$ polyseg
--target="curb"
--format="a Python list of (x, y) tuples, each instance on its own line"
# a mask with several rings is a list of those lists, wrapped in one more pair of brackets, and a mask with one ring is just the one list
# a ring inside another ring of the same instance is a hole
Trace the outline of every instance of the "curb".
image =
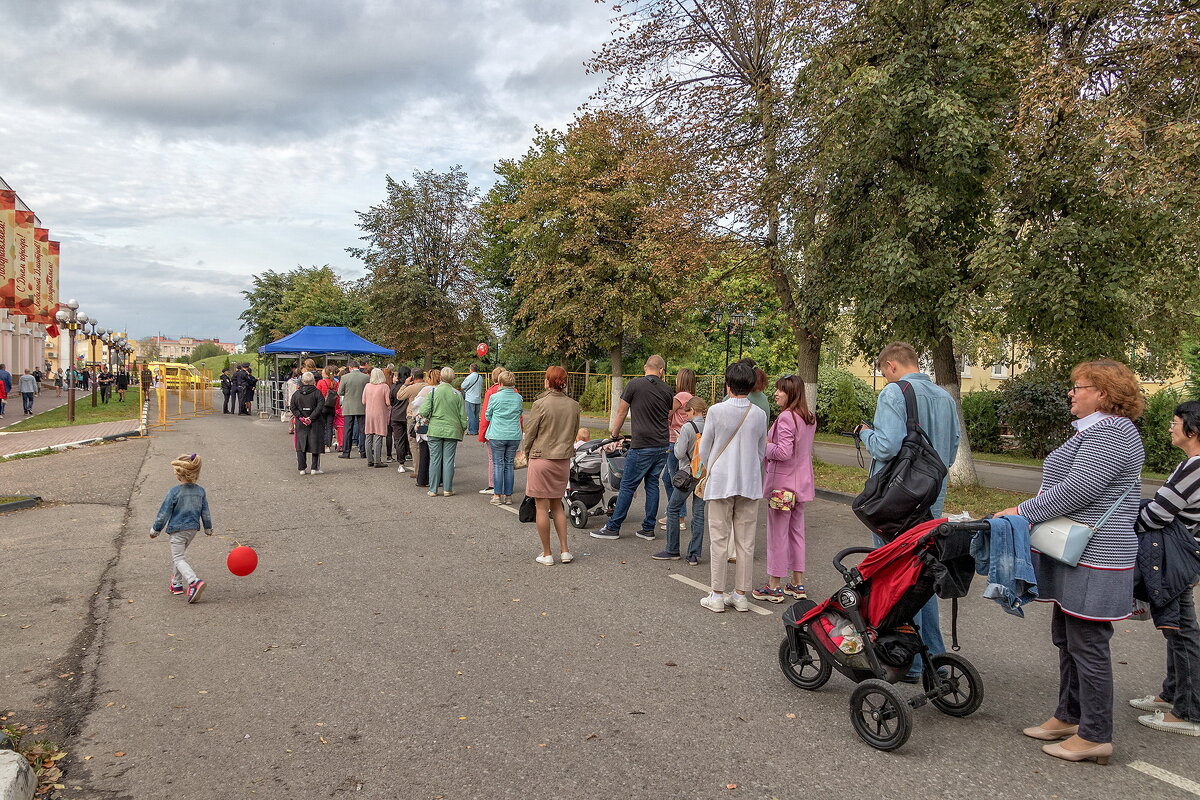
[(3, 458), (39, 453), (46, 450), (61, 451), (67, 449), (89, 445), (105, 441), (111, 441), (124, 438), (137, 437), (141, 435), (138, 429), (124, 432), (72, 442), (58, 444), (5, 455)]
[(37, 787), (37, 780), (27, 759), (20, 754), (10, 750), (0, 750), (0, 800), (32, 800)]
[(814, 490), (815, 498), (823, 500), (838, 503), (851, 507), (856, 496), (848, 493), (817, 487)]
[(31, 496), (23, 499), (4, 503), (0, 503), (0, 513), (15, 511), (38, 506), (43, 499), (39, 496)]

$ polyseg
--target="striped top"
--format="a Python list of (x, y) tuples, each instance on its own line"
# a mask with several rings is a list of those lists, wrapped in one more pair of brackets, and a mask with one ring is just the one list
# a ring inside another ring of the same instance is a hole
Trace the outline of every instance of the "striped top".
[(1133, 489), (1101, 529), (1097, 530), (1085, 549), (1078, 565), (1103, 569), (1131, 569), (1135, 563), (1138, 546), (1134, 525), (1139, 509), (1141, 472), (1144, 461), (1144, 449), (1135, 424), (1126, 417), (1112, 416), (1096, 422), (1074, 436), (1046, 457), (1043, 468), (1043, 479), (1039, 495), (1018, 505), (1018, 512), (1035, 524), (1063, 516), (1093, 527), (1127, 490)]
[(1200, 538), (1200, 456), (1192, 456), (1178, 465), (1166, 483), (1157, 491), (1152, 499), (1143, 507), (1139, 516), (1139, 522), (1145, 529), (1161, 529), (1177, 518), (1189, 529), (1192, 534)]

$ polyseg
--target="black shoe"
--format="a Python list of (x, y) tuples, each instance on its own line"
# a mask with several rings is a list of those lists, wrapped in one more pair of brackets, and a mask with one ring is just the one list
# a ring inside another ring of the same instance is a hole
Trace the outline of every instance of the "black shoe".
[(921, 674), (914, 675), (906, 674), (899, 678), (899, 682), (907, 684), (915, 684), (920, 683), (921, 679)]
[(349, 459), (350, 455), (346, 453), (342, 453), (338, 455), (339, 460), (340, 459)]
[(653, 541), (656, 537), (655, 531), (653, 530), (645, 531), (647, 530), (639, 530), (634, 534), (639, 538), (649, 541)]

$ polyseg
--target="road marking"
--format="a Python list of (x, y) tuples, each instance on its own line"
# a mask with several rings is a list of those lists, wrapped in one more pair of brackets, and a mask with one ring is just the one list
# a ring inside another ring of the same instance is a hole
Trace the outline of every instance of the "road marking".
[(519, 510), (517, 506), (513, 505), (501, 505), (497, 507), (514, 514), (518, 514)]
[(1127, 766), (1151, 777), (1169, 784), (1200, 797), (1200, 783), (1183, 777), (1143, 761), (1138, 760), (1127, 764)]
[[(699, 589), (707, 593), (711, 592), (711, 587), (698, 581), (676, 573), (671, 573), (669, 577), (680, 582)], [(749, 605), (750, 610), (761, 615), (773, 616), (773, 612), (756, 604), (751, 600)]]

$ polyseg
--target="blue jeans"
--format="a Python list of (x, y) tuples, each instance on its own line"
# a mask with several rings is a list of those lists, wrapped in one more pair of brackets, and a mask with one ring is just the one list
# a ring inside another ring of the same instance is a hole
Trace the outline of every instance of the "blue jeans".
[(674, 452), (674, 443), (668, 446), (665, 466), (662, 473), (662, 479), (667, 499), (669, 504), (674, 491), (674, 487), (671, 482), (673, 476), (680, 466)]
[(679, 520), (682, 512), (686, 510), (688, 497), (692, 497), (691, 530), (691, 537), (687, 552), (688, 558), (700, 559), (705, 526), (705, 511), (704, 500), (691, 492), (672, 487), (666, 515), (667, 537), (666, 551), (674, 555), (680, 554), (680, 535)]
[(31, 392), (21, 392), (23, 405), (23, 410), (27, 413), (32, 412), (35, 393)]
[(654, 532), (659, 502), (659, 482), (666, 459), (666, 449), (659, 447), (633, 449), (629, 451), (625, 461), (621, 484), (613, 515), (603, 528), (611, 531), (618, 532), (627, 515), (635, 493), (639, 484), (644, 482), (646, 491), (645, 517), (640, 530)]
[(470, 435), (477, 435), (479, 430), (479, 422), (481, 403), (476, 403), (466, 402), (465, 406), (467, 414), (468, 423), (467, 432)]
[(520, 439), (512, 440), (490, 440), (490, 444), (493, 466), (492, 483), (494, 494), (507, 496), (513, 494), (515, 472), (514, 467), (515, 455), (520, 444)]
[(455, 466), (455, 459), (458, 441), (455, 439), (430, 436), (428, 440), (429, 454), (429, 492), (436, 492), (440, 489), (446, 492), (453, 492), (453, 481)]

